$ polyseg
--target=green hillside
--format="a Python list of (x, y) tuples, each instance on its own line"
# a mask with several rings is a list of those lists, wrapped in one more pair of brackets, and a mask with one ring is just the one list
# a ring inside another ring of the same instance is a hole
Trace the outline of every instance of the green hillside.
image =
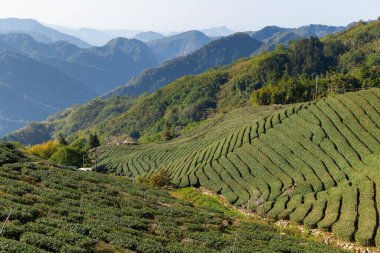
[(218, 39), (212, 41), (206, 45), (192, 53), (185, 56), (176, 58), (165, 62), (157, 67), (150, 68), (143, 71), (131, 79), (127, 85), (119, 87), (104, 95), (106, 97), (123, 95), (124, 96), (140, 95), (145, 92), (151, 93), (181, 77), (188, 75), (194, 75), (199, 74), (213, 67), (229, 64), (239, 59), (250, 56), (254, 52), (260, 47), (262, 43), (252, 38), (248, 35), (243, 33), (237, 33), (232, 35)]
[[(145, 187), (131, 182), (124, 178), (89, 172), (81, 172), (27, 157), (10, 144), (0, 143), (0, 217), (1, 221), (0, 252), (25, 252), (29, 253), (44, 252), (145, 252), (158, 253), (165, 252), (230, 252), (237, 248), (241, 252), (338, 252), (337, 250), (315, 242), (290, 235), (281, 235), (273, 228), (267, 225), (261, 225), (248, 220), (225, 214), (223, 206), (195, 207), (191, 203), (171, 197), (166, 191)], [(206, 197), (201, 197), (211, 203)]]
[(380, 164), (380, 89), (372, 89), (332, 96), (315, 101), (298, 104), (269, 114), (269, 110), (258, 112), (248, 108), (240, 109), (214, 119), (194, 130), (194, 134), (161, 144), (140, 145), (135, 147), (121, 146), (106, 146), (102, 148), (99, 165), (110, 172), (128, 176), (148, 175), (157, 170), (165, 170), (169, 172), (171, 180), (174, 184), (181, 187), (194, 186), (203, 186), (223, 195), (231, 203), (254, 210), (271, 219), (288, 219), (308, 227), (332, 231), (336, 236), (348, 241), (352, 240), (364, 245), (380, 245), (380, 230), (378, 222), (380, 203), (378, 194), (380, 179), (378, 172)]
[[(8, 136), (6, 140), (19, 141), (25, 144), (36, 144), (33, 133), (45, 128), (43, 136), (48, 136), (43, 141), (54, 138), (60, 133), (70, 137), (80, 130), (97, 132), (106, 141), (109, 136), (120, 136), (138, 132), (141, 137), (139, 141), (143, 143), (160, 141), (162, 132), (168, 127), (174, 129), (173, 137), (182, 135), (183, 131), (202, 121), (214, 113), (224, 113), (236, 108), (253, 105), (287, 104), (310, 101), (315, 98), (315, 86), (318, 81), (318, 92), (317, 97), (322, 97), (332, 93), (338, 93), (358, 88), (379, 86), (380, 63), (379, 59), (380, 51), (380, 20), (370, 23), (360, 23), (341, 33), (326, 37), (321, 40), (317, 38), (303, 39), (290, 43), (288, 48), (278, 46), (275, 51), (260, 54), (251, 58), (238, 61), (230, 65), (212, 69), (195, 76), (188, 76), (178, 79), (154, 93), (135, 98), (131, 105), (129, 97), (121, 98), (97, 99), (83, 106), (66, 111), (41, 124), (36, 124)], [(104, 115), (104, 113), (114, 115), (103, 121), (93, 120), (93, 115)], [(107, 104), (107, 112), (100, 105), (96, 111), (92, 110), (94, 105)], [(121, 104), (128, 104), (125, 110), (119, 110)], [(76, 128), (82, 124), (84, 128)], [(84, 125), (81, 122), (89, 122)]]

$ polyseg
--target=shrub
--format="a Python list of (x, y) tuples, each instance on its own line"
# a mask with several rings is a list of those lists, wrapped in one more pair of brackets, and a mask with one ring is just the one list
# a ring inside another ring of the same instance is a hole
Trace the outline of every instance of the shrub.
[(76, 147), (64, 146), (65, 147), (60, 147), (50, 158), (51, 161), (64, 165), (71, 166), (81, 167), (83, 162), (83, 156), (85, 153), (84, 151)]
[(40, 144), (35, 145), (28, 148), (26, 150), (27, 153), (33, 155), (38, 156), (44, 159), (49, 159), (58, 149), (60, 145), (57, 141), (51, 140), (50, 141)]
[(171, 185), (170, 178), (170, 173), (169, 171), (165, 169), (161, 169), (152, 173), (151, 175), (143, 177), (139, 177), (135, 180), (140, 183), (155, 187), (162, 187), (169, 186)]

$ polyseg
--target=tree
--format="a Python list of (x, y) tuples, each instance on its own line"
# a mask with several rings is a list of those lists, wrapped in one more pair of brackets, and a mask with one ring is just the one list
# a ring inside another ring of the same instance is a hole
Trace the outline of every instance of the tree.
[(97, 147), (100, 146), (100, 142), (96, 133), (94, 135), (90, 134), (89, 139), (89, 149), (92, 149)]
[(50, 141), (40, 144), (35, 145), (28, 148), (26, 150), (27, 153), (33, 155), (38, 156), (44, 159), (48, 159), (56, 152), (60, 145), (57, 141), (50, 140)]
[(309, 75), (320, 74), (326, 72), (327, 68), (325, 64), (324, 48), (324, 44), (320, 41), (318, 37), (312, 37), (309, 39), (304, 38), (292, 44), (291, 43), (292, 48), (291, 52), (291, 59), (293, 71), (293, 75), (296, 76), (303, 74)]
[(85, 153), (84, 151), (78, 148), (69, 146), (62, 146), (53, 154), (49, 160), (50, 160), (57, 163), (68, 166), (74, 166), (78, 167), (82, 166), (83, 160), (83, 156)]
[(136, 131), (131, 131), (128, 135), (129, 137), (135, 140), (139, 139), (141, 136), (140, 132)]
[(170, 125), (168, 121), (165, 121), (165, 125), (164, 129), (161, 133), (161, 136), (162, 140), (166, 141), (170, 140), (174, 138), (174, 127)]
[(58, 137), (58, 141), (60, 145), (65, 146), (69, 145), (68, 144), (68, 143), (63, 134), (61, 133), (59, 133)]

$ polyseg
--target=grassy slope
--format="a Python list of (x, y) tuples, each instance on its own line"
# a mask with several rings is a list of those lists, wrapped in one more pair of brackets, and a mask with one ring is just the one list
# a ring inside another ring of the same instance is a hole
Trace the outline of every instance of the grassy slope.
[(14, 149), (12, 145), (0, 143), (0, 220), (5, 221), (6, 217), (10, 214), (0, 238), (0, 252), (7, 252), (158, 252), (230, 252), (233, 246), (236, 234), (240, 235), (237, 240), (239, 252), (337, 252), (335, 250), (314, 242), (292, 236), (279, 236), (275, 229), (245, 220), (236, 220), (233, 216), (224, 214), (218, 205), (207, 207), (195, 207), (189, 202), (173, 198), (165, 191), (137, 185), (123, 178), (96, 173), (79, 172), (42, 161), (33, 160)]
[(250, 108), (234, 111), (213, 120), (188, 136), (162, 144), (143, 145), (136, 147), (103, 147), (100, 165), (121, 175), (134, 176), (148, 174), (152, 171), (165, 169), (170, 171), (173, 183), (181, 187), (192, 186), (204, 186), (224, 195), (231, 203), (257, 210), (272, 219), (289, 219), (307, 226), (330, 230), (339, 237), (346, 240), (354, 240), (364, 245), (380, 245), (380, 230), (377, 222), (380, 205), (377, 194), (380, 181), (377, 171), (380, 165), (380, 88), (372, 90), (349, 93), (289, 107), (271, 114), (266, 111), (261, 118), (256, 114), (250, 114)]

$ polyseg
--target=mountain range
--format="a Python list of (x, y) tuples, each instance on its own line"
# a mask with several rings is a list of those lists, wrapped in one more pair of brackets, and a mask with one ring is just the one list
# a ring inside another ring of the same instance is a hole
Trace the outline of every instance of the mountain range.
[(255, 53), (257, 53), (269, 50), (273, 50), (276, 45), (281, 44), (287, 46), (288, 42), (296, 40), (302, 38), (309, 38), (313, 36), (320, 37), (320, 38), (330, 34), (336, 33), (344, 31), (348, 27), (338, 26), (332, 26), (320, 25), (310, 24), (312, 25), (302, 26), (298, 28), (284, 28), (276, 26), (268, 26), (258, 31), (251, 32), (247, 32), (251, 37), (263, 42), (261, 48)]
[[(43, 119), (50, 115), (74, 104), (83, 103), (95, 97), (105, 93), (123, 95), (136, 95), (146, 92), (151, 92), (184, 75), (198, 74), (209, 68), (230, 63), (238, 59), (264, 49), (270, 50), (278, 43), (286, 44), (290, 39), (299, 38), (286, 30), (287, 36), (283, 36), (285, 28), (279, 28), (275, 31), (263, 31), (261, 37), (257, 37), (260, 32), (248, 33), (252, 38), (247, 35), (237, 34), (224, 38), (212, 38), (199, 31), (189, 31), (169, 36), (164, 36), (153, 32), (141, 33), (141, 31), (119, 30), (108, 31), (108, 34), (120, 34), (137, 36), (138, 39), (115, 38), (100, 47), (95, 47), (82, 43), (80, 39), (45, 26), (33, 20), (11, 19), (2, 19), (0, 23), (0, 47), (3, 57), (0, 58), (0, 64), (8, 71), (1, 79), (3, 92), (9, 95), (1, 108), (0, 121), (0, 136), (23, 126), (28, 122)], [(41, 98), (42, 90), (47, 91), (56, 85), (61, 86), (55, 90), (63, 89), (68, 92), (79, 96), (63, 96), (58, 92), (49, 93), (49, 99)], [(309, 30), (304, 28), (296, 34), (312, 34), (326, 32), (334, 32), (334, 29), (327, 30), (323, 27), (318, 26), (314, 27), (309, 26)], [(33, 73), (19, 70), (27, 69), (26, 63), (33, 65), (30, 69), (38, 68), (35, 73), (41, 73), (42, 82), (35, 77), (27, 77)], [(208, 33), (221, 33), (229, 34), (228, 28), (222, 28), (209, 29)], [(102, 39), (97, 30), (86, 30), (86, 32), (92, 32), (93, 36)], [(60, 76), (60, 82), (48, 77), (49, 73), (53, 76)], [(126, 87), (107, 93), (117, 87), (126, 84)], [(140, 40), (147, 40), (146, 44)]]
[(147, 69), (136, 76), (126, 85), (118, 88), (105, 95), (105, 97), (108, 97), (116, 95), (138, 95), (147, 92), (152, 92), (170, 83), (176, 79), (186, 75), (193, 75), (201, 73), (208, 69), (216, 66), (227, 65), (238, 59), (250, 56), (253, 53), (263, 44), (259, 41), (254, 39), (248, 35), (243, 33), (236, 33), (236, 34), (214, 40), (205, 46), (190, 54), (167, 61), (157, 67)]
[[(137, 95), (147, 91), (151, 92), (158, 88), (162, 87), (180, 77), (187, 75), (199, 74), (209, 68), (221, 65), (227, 65), (237, 59), (258, 54), (265, 51), (272, 50), (279, 44), (286, 45), (290, 42), (302, 38), (308, 38), (313, 36), (322, 37), (326, 35), (343, 31), (345, 27), (339, 27), (319, 25), (310, 25), (292, 29), (273, 26), (269, 26), (255, 32), (237, 33), (234, 35), (217, 40), (211, 42), (197, 51), (184, 57), (175, 58), (171, 61), (165, 62), (159, 66), (145, 70), (136, 76), (127, 84), (116, 89), (105, 95), (107, 97), (114, 95)], [(245, 37), (243, 34), (250, 35)]]
[(34, 20), (30, 19), (6, 18), (8, 19), (0, 19), (0, 33), (6, 34), (9, 33), (24, 33), (29, 35), (37, 41), (45, 43), (49, 43), (56, 42), (61, 40), (69, 42), (79, 47), (84, 48), (91, 46), (90, 44), (78, 38), (58, 31), (49, 27), (45, 26)]
[[(138, 30), (122, 29), (104, 30), (88, 28), (82, 28), (76, 29), (59, 26), (52, 26), (57, 30), (64, 33), (74, 36), (88, 42), (89, 43), (96, 46), (101, 46), (105, 44), (110, 40), (116, 37), (135, 38), (146, 42), (171, 36), (179, 34), (184, 32), (168, 32), (146, 31)], [(215, 27), (204, 29), (198, 30), (203, 33), (209, 37), (218, 37), (227, 36), (232, 34), (235, 32), (224, 26), (222, 27)]]
[(47, 44), (36, 41), (27, 34), (9, 34), (0, 36), (0, 44), (1, 52), (0, 63), (1, 69), (0, 82), (1, 96), (0, 107), (0, 135), (24, 126), (27, 122), (44, 119), (48, 116), (74, 104), (83, 103), (115, 87), (119, 84), (127, 82), (131, 77), (144, 69), (155, 65), (156, 61), (148, 47), (140, 41), (121, 38), (114, 39), (104, 46), (82, 49), (63, 41)]
[(165, 38), (165, 36), (159, 33), (151, 31), (147, 31), (149, 32), (142, 32), (136, 35), (134, 38), (141, 41), (145, 42), (154, 41), (152, 40), (157, 40)]
[(195, 30), (196, 31), (190, 31), (170, 36), (160, 39), (147, 42), (147, 44), (152, 51), (156, 58), (159, 63), (181, 56), (184, 56), (188, 54), (193, 52), (198, 49), (210, 42), (212, 39), (208, 37), (203, 33)]
[(42, 120), (48, 116), (74, 104), (86, 102), (97, 94), (71, 76), (47, 64), (21, 54), (0, 49), (0, 134), (3, 134), (23, 126), (30, 121)]
[[(380, 21), (369, 24), (360, 23), (346, 31), (328, 36), (320, 39), (313, 37), (309, 39), (304, 38), (294, 42), (290, 48), (278, 47), (273, 51), (263, 52), (248, 58), (238, 60), (231, 64), (209, 69), (201, 74), (181, 77), (150, 94), (144, 94), (136, 97), (120, 96), (116, 93), (106, 99), (97, 98), (84, 105), (70, 108), (51, 117), (47, 121), (31, 125), (8, 136), (7, 140), (19, 141), (26, 144), (33, 144), (42, 142), (55, 137), (61, 133), (71, 138), (79, 132), (97, 132), (105, 142), (109, 136), (125, 136), (137, 132), (141, 142), (157, 142), (161, 140), (161, 134), (167, 131), (174, 137), (184, 135), (204, 120), (218, 113), (223, 120), (223, 113), (236, 108), (252, 105), (285, 104), (312, 100), (315, 96), (315, 74), (320, 76), (318, 97), (332, 93), (344, 92), (348, 89), (360, 89), (365, 86), (378, 86), (379, 59), (375, 56), (379, 51), (377, 44), (380, 39), (379, 29)], [(252, 51), (260, 46), (260, 42), (243, 33), (216, 40), (191, 55), (174, 60), (182, 64), (181, 59), (187, 59), (191, 66), (197, 65), (191, 60), (203, 58), (193, 56), (205, 52), (210, 56), (217, 46), (222, 50), (230, 42), (235, 42), (226, 47), (231, 50), (243, 40), (250, 46), (247, 50)], [(151, 76), (163, 78), (168, 75), (157, 70)], [(134, 92), (133, 87), (125, 87), (128, 92)], [(360, 60), (356, 57), (359, 52), (363, 56)], [(341, 73), (342, 68), (346, 73)]]

